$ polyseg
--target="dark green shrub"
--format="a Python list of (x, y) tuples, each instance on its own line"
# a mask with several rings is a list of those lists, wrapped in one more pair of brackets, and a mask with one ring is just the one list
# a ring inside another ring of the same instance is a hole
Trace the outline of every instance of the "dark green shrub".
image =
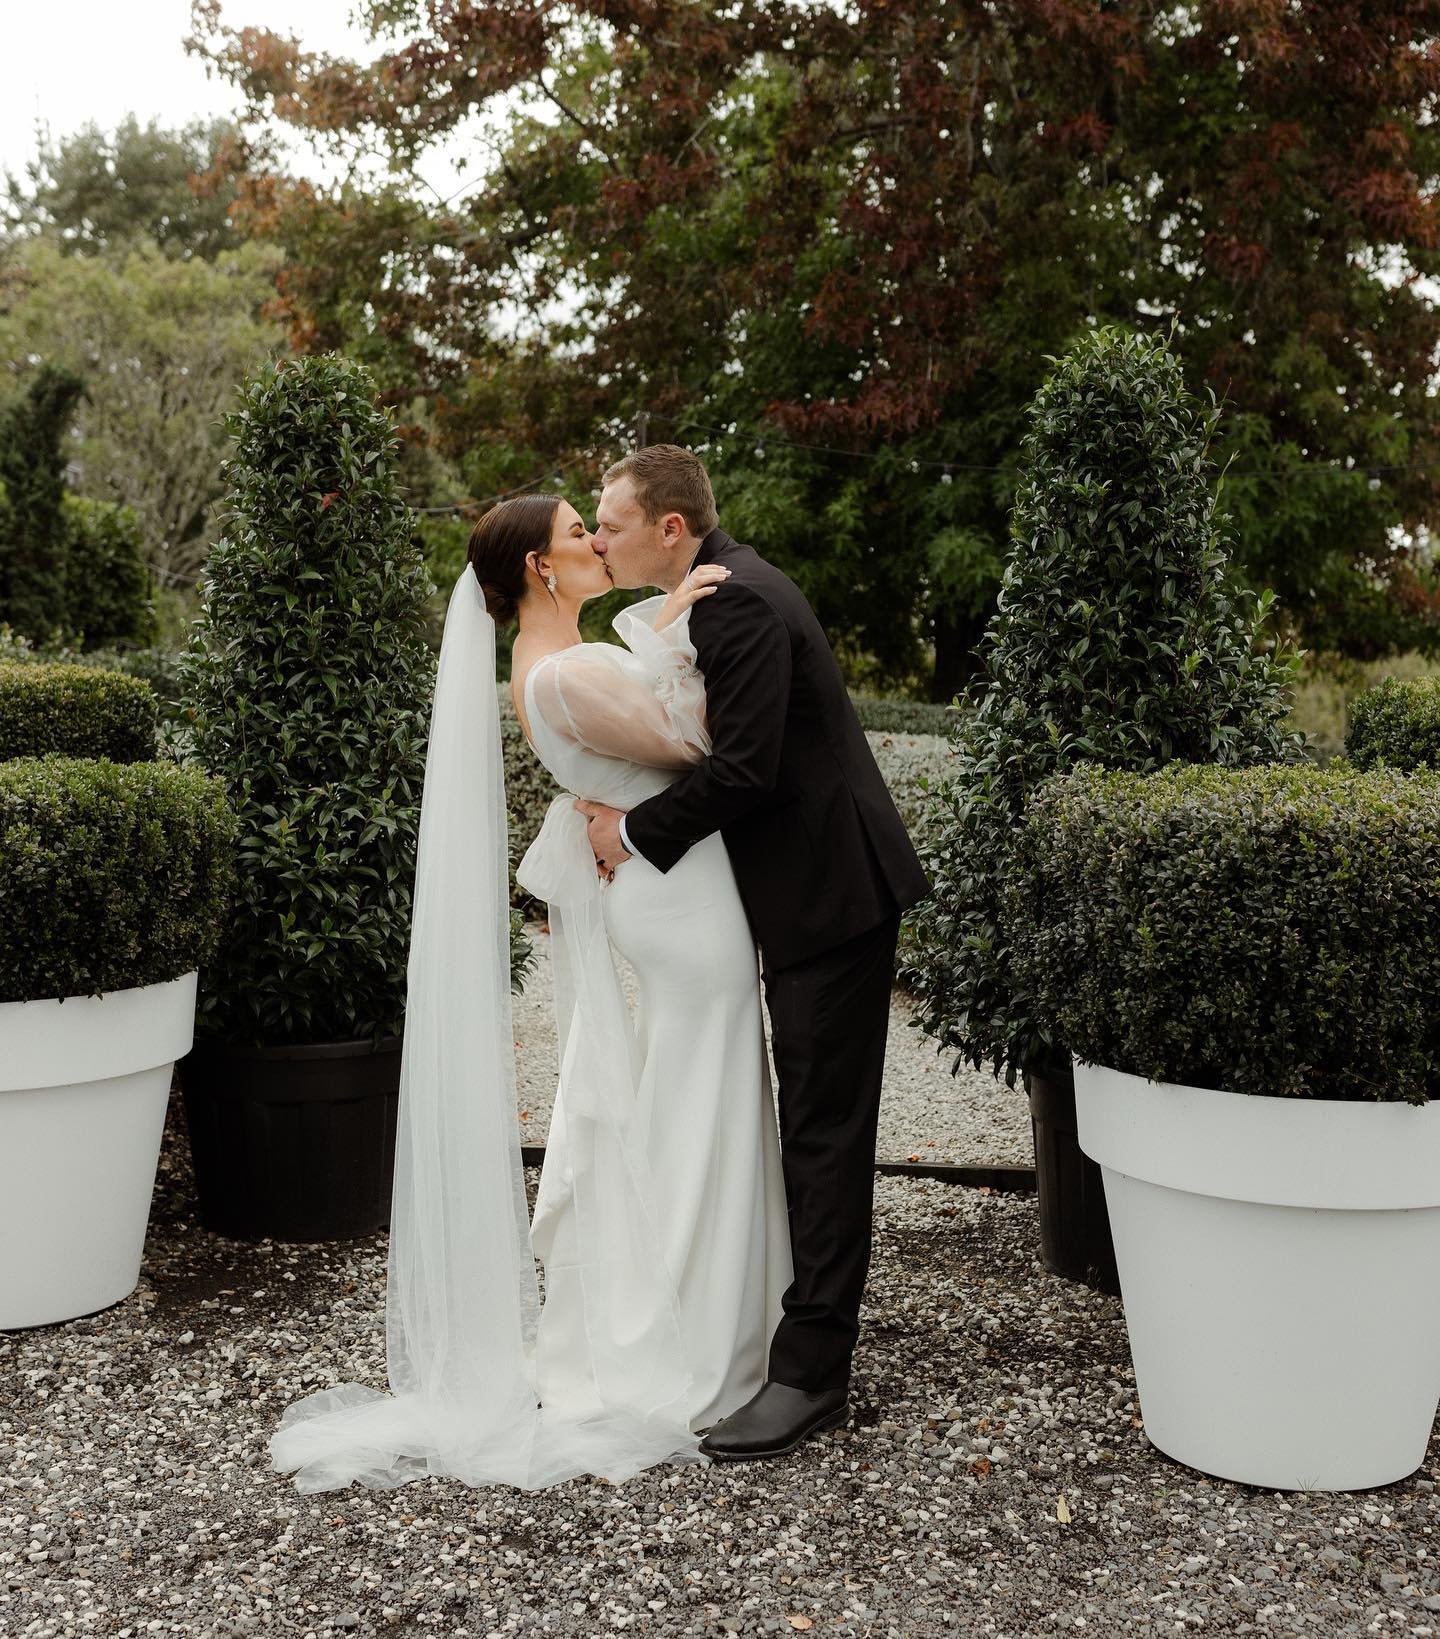
[(11, 662), (25, 664), (60, 664), (122, 673), (145, 682), (152, 690), (162, 730), (180, 718), (178, 668), (179, 656), (177, 652), (156, 647), (116, 649), (105, 647), (82, 651), (62, 643), (38, 646), (0, 621), (0, 663)]
[(197, 1035), (258, 1045), (387, 1036), (402, 1031), (416, 838), (435, 662), (423, 638), (424, 607), (431, 587), (395, 477), (397, 439), (364, 368), (329, 354), (266, 365), (240, 388), (240, 403), (224, 420), (234, 450), (223, 466), (231, 503), (225, 531), (210, 553), (202, 586), (201, 614), (178, 666), (189, 754), (222, 779), (240, 820), (240, 886), (235, 914), (198, 1000)]
[(156, 754), (157, 711), (153, 691), (140, 680), (83, 666), (47, 663), (26, 664), (0, 660), (0, 760), (57, 753), (69, 757), (103, 758), (122, 763), (153, 760)]
[(1301, 758), (1303, 739), (1284, 727), (1295, 655), (1257, 653), (1257, 638), (1269, 604), (1229, 585), (1225, 521), (1217, 515), (1206, 452), (1220, 412), (1202, 409), (1184, 387), (1180, 364), (1163, 342), (1111, 328), (1095, 331), (1057, 361), (1032, 404), (998, 610), (981, 645), (985, 671), (954, 726), (955, 759), (917, 842), (935, 890), (905, 922), (908, 958), (900, 976), (917, 997), (917, 1024), (977, 1067), (987, 1060), (1013, 1084), (1017, 1070), (1064, 1056), (1014, 973), (1001, 899), (1026, 801), (1045, 779), (1086, 758), (1119, 768), (1152, 769), (1174, 760), (1240, 765)]
[(931, 702), (852, 695), (852, 701), (863, 729), (868, 733), (939, 736), (949, 736), (955, 725), (955, 710), (953, 706)]
[(0, 1002), (104, 993), (173, 979), (209, 962), (228, 920), (234, 881), (235, 821), (220, 781), (166, 764), (52, 756), (0, 762), (0, 994)]
[(42, 642), (61, 629), (66, 619), (66, 530), (62, 507), (66, 458), (64, 445), (75, 407), (84, 392), (84, 382), (71, 372), (46, 363), (40, 367), (25, 393), (0, 414), (0, 484), (5, 487), (4, 534), (0, 539), (0, 617), (22, 632)]
[(1252, 1094), (1426, 1102), (1440, 1081), (1440, 776), (1281, 766), (1234, 770), (1175, 765), (1144, 777), (1087, 765), (1047, 784), (1033, 796), (1021, 834), (1020, 866), (1006, 878), (1016, 984), (1077, 1059), (1159, 1080)]
[(138, 519), (132, 507), (66, 494), (61, 505), (65, 539), (65, 590), (64, 623), (86, 651), (120, 643), (140, 646), (154, 642), (159, 626), (150, 594), (150, 579)]
[(1383, 765), (1401, 770), (1440, 769), (1440, 677), (1432, 675), (1405, 681), (1389, 677), (1351, 701), (1345, 746), (1348, 758), (1356, 767), (1367, 769)]

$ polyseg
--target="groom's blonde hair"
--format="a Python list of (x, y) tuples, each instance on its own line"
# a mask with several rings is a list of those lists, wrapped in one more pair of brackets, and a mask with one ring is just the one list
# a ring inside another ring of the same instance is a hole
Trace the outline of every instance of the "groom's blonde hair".
[(654, 523), (669, 513), (680, 513), (690, 534), (699, 539), (718, 526), (718, 516), (712, 488), (705, 466), (694, 453), (677, 445), (660, 443), (644, 446), (623, 457), (606, 470), (601, 481), (605, 485), (628, 475), (634, 486), (635, 498), (647, 523)]

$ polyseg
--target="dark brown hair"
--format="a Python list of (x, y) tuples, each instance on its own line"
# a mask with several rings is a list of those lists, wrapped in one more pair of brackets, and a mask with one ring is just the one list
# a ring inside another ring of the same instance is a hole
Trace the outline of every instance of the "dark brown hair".
[(681, 514), (691, 535), (701, 539), (718, 525), (718, 516), (711, 483), (703, 463), (693, 452), (673, 444), (652, 444), (631, 452), (605, 471), (602, 482), (606, 484), (628, 475), (634, 484), (636, 500), (647, 522), (652, 524), (671, 512)]
[(549, 547), (559, 495), (524, 495), (498, 502), (477, 521), (469, 541), (467, 559), (484, 593), (487, 610), (499, 624), (515, 620), (524, 588), (528, 553), (545, 551)]

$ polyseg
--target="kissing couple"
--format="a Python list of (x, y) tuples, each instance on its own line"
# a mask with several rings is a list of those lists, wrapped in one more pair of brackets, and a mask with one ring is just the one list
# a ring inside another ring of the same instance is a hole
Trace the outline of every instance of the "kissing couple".
[[(875, 1145), (898, 922), (930, 887), (868, 745), (822, 627), (793, 581), (719, 527), (709, 475), (692, 451), (660, 443), (630, 453), (605, 472), (593, 535), (567, 501), (532, 494), (498, 503), (478, 521), (447, 611), (435, 685), (419, 825), (386, 1286), (387, 1393), (352, 1381), (290, 1403), (270, 1441), (271, 1463), (306, 1493), (360, 1484), (388, 1489), (429, 1474), (537, 1490), (586, 1473), (617, 1483), (651, 1465), (773, 1458), (843, 1421), (871, 1240)], [(509, 950), (509, 858), (496, 659), (497, 626), (518, 621), (509, 684), (524, 737), (562, 790), (515, 876), (549, 911), (559, 1053), (557, 1092), (532, 1222), (527, 1205), (516, 1112)], [(662, 589), (614, 618), (623, 646), (581, 640), (579, 609), (613, 587)], [(762, 970), (778, 1081), (778, 1132), (761, 1013)], [(634, 973), (639, 1005), (631, 1011), (614, 952)]]

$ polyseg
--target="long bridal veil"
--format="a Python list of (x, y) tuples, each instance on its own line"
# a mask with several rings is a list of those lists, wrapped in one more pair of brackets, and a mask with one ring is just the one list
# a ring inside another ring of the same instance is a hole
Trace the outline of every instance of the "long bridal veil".
[(538, 1405), (536, 1349), (540, 1302), (525, 1191), (516, 1103), (509, 960), (509, 870), (501, 730), (495, 668), (496, 630), (468, 564), (450, 596), (438, 665), (421, 803), (402, 1057), (385, 1313), (389, 1393), (352, 1381), (321, 1390), (289, 1404), (268, 1444), (275, 1469), (293, 1471), (299, 1492), (328, 1491), (353, 1483), (386, 1490), (429, 1474), (451, 1476), (471, 1486), (507, 1484), (534, 1490), (585, 1472), (619, 1480), (655, 1461), (702, 1461), (678, 1411), (688, 1380), (670, 1379), (639, 1405), (603, 1405), (581, 1417)]

